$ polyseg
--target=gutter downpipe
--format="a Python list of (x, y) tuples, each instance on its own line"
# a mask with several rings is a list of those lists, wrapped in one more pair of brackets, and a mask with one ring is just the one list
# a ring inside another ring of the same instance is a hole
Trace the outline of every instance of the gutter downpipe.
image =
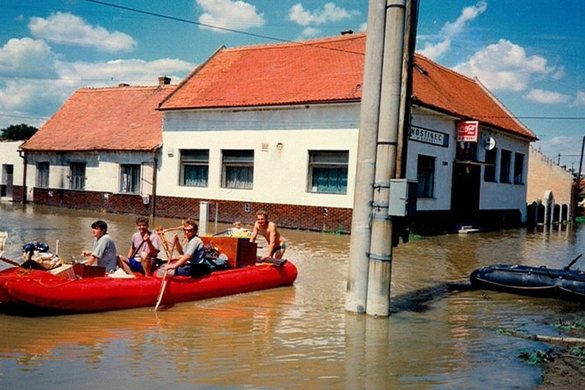
[(154, 219), (156, 215), (155, 213), (157, 196), (157, 184), (158, 158), (158, 153), (162, 150), (162, 146), (160, 144), (159, 147), (153, 151), (153, 161), (154, 165), (153, 169), (152, 188), (152, 192), (151, 209), (150, 216), (153, 221), (154, 226)]
[(576, 215), (579, 198), (580, 188), (581, 177), (585, 147), (585, 136), (584, 134), (582, 141), (582, 146), (581, 150), (579, 167), (574, 194), (574, 198), (572, 214), (572, 222), (574, 223), (576, 220)]
[(361, 314), (366, 312), (366, 306), (368, 282), (372, 203), (375, 172), (377, 133), (379, 122), (380, 100), (382, 75), (384, 36), (386, 17), (386, 0), (369, 0), (368, 24), (364, 64), (364, 70), (360, 111), (360, 125), (358, 137), (357, 163), (356, 170), (350, 242), (349, 259), (345, 309), (349, 312)]
[(26, 153), (22, 149), (18, 149), (19, 157), (23, 159), (23, 178), (22, 187), (21, 204), (24, 205), (27, 203), (27, 191), (26, 187), (27, 175), (27, 167), (28, 163)]
[(396, 176), (396, 161), (401, 108), (402, 69), (404, 44), (406, 0), (387, 0), (387, 10), (384, 49), (380, 113), (376, 159), (373, 212), (372, 230), (371, 237), (366, 313), (373, 316), (388, 316), (390, 312), (390, 299), (392, 256), (392, 240), (393, 222), (388, 213), (389, 209), (388, 205), (390, 188), (390, 180)]

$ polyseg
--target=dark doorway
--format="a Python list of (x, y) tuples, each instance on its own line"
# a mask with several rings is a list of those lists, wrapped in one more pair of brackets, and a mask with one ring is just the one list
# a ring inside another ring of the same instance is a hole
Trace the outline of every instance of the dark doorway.
[(454, 165), (451, 208), (457, 221), (464, 223), (471, 223), (478, 218), (480, 193), (480, 188), (481, 166), (477, 164), (463, 163), (456, 162)]

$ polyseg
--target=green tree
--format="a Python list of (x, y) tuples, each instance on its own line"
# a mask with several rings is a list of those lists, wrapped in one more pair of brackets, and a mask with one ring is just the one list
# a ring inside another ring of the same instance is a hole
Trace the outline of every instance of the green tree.
[(22, 140), (26, 140), (32, 137), (38, 130), (36, 127), (31, 126), (24, 124), (18, 125), (11, 125), (6, 128), (0, 130), (1, 134), (0, 139), (17, 141)]

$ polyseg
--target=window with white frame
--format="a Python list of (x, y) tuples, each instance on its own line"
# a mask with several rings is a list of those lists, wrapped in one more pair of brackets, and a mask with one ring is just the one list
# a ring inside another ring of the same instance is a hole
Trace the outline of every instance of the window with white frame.
[(36, 187), (43, 188), (48, 188), (49, 186), (49, 170), (50, 166), (49, 162), (38, 162), (36, 165)]
[(500, 157), (500, 183), (510, 183), (510, 176), (511, 160), (512, 152), (508, 150), (502, 149)]
[(254, 150), (222, 150), (222, 188), (245, 189), (253, 189), (254, 160)]
[(183, 186), (204, 187), (208, 187), (209, 161), (209, 150), (180, 150), (180, 177), (179, 184)]
[(515, 153), (514, 166), (514, 184), (524, 184), (524, 179), (523, 175), (524, 169), (524, 161), (525, 155), (521, 153)]
[(309, 185), (308, 192), (316, 193), (347, 194), (348, 170), (349, 151), (309, 151), (309, 165), (308, 170), (309, 178), (308, 183)]
[(75, 190), (85, 190), (86, 170), (86, 163), (80, 162), (70, 162), (69, 164), (70, 172), (69, 177), (70, 185), (70, 189)]
[(418, 155), (417, 162), (417, 198), (432, 198), (434, 194), (435, 166), (436, 158), (432, 156), (422, 155)]
[(138, 194), (140, 191), (140, 184), (141, 172), (140, 165), (136, 164), (120, 164), (120, 192), (125, 193)]

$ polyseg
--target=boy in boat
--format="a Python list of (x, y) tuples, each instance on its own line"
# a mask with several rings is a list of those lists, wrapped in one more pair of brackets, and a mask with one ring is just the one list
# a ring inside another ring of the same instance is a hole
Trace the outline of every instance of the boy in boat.
[(164, 266), (164, 271), (174, 271), (175, 275), (189, 276), (196, 277), (201, 276), (211, 271), (207, 264), (203, 241), (197, 236), (198, 228), (197, 223), (192, 219), (186, 219), (183, 223), (183, 233), (187, 242), (184, 248), (176, 234), (174, 237), (174, 244), (178, 251), (182, 256), (175, 261), (170, 262)]
[(149, 231), (149, 218), (142, 216), (136, 219), (136, 224), (138, 231), (133, 234), (131, 238), (131, 244), (128, 251), (128, 257), (120, 256), (118, 264), (127, 274), (132, 275), (133, 272), (139, 272), (149, 277), (152, 273), (153, 260), (157, 257), (160, 250), (160, 243), (157, 233)]
[(266, 240), (268, 244), (268, 248), (264, 256), (260, 258), (263, 261), (271, 257), (278, 259), (282, 258), (286, 249), (286, 240), (280, 234), (275, 223), (268, 220), (268, 215), (265, 211), (261, 210), (256, 213), (257, 219), (254, 226), (250, 242), (255, 242), (258, 234), (261, 234)]
[(97, 220), (91, 224), (92, 234), (95, 238), (94, 246), (92, 251), (83, 251), (82, 255), (88, 258), (85, 264), (90, 266), (94, 265), (106, 267), (106, 273), (110, 273), (116, 270), (117, 264), (117, 252), (115, 244), (107, 232), (107, 223), (101, 220)]

